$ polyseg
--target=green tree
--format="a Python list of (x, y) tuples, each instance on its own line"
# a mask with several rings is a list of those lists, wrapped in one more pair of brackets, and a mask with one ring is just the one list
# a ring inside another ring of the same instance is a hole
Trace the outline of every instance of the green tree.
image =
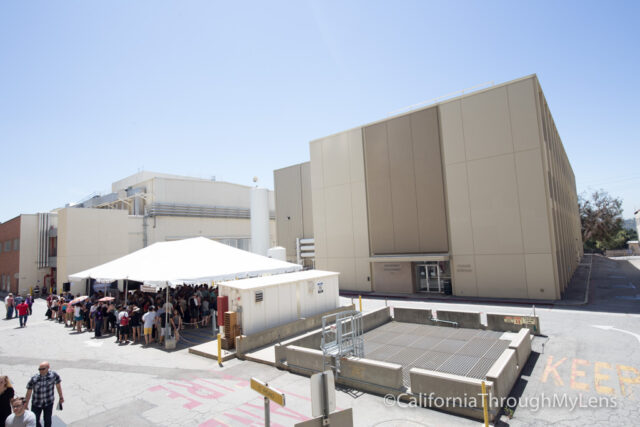
[(621, 216), (622, 212), (622, 200), (611, 196), (605, 190), (598, 190), (593, 193), (589, 199), (580, 194), (579, 201), (579, 208), (581, 220), (582, 232), (582, 238), (585, 249), (594, 249), (601, 250), (621, 248), (625, 246), (628, 232), (622, 228), (623, 221)]

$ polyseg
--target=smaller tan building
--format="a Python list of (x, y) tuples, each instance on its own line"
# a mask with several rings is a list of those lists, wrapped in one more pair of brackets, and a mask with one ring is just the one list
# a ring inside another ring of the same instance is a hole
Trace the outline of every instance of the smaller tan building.
[[(310, 142), (310, 162), (274, 171), (277, 206), (278, 244), (290, 248), (295, 238), (313, 237), (315, 242), (315, 268), (341, 272), (340, 283), (343, 290), (397, 294), (424, 292), (452, 293), (456, 295), (532, 299), (558, 299), (567, 285), (582, 255), (577, 197), (573, 173), (537, 77), (532, 75), (319, 139)], [(311, 219), (309, 215), (309, 191), (311, 195)]]

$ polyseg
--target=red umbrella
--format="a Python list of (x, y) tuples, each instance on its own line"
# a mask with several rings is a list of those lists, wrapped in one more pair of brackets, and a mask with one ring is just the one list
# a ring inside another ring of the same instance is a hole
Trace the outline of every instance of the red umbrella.
[(78, 297), (77, 297), (69, 303), (73, 305), (79, 303), (90, 297), (86, 296), (80, 296)]
[(116, 298), (109, 296), (105, 297), (104, 297), (98, 300), (100, 302), (109, 302), (114, 300)]

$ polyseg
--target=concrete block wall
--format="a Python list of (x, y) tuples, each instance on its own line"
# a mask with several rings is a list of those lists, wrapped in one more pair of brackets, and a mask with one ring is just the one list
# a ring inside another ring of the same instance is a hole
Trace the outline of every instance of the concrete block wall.
[(428, 309), (423, 309), (405, 308), (395, 307), (393, 311), (393, 320), (399, 322), (432, 325), (435, 323), (431, 321), (432, 315), (432, 311)]
[(502, 354), (494, 363), (487, 373), (486, 380), (490, 381), (494, 384), (492, 397), (493, 396), (499, 399), (508, 397), (518, 377), (518, 369), (515, 350), (511, 349), (507, 349)]
[[(440, 409), (456, 414), (483, 420), (481, 380), (418, 368), (411, 368), (410, 375), (411, 394), (416, 395), (422, 395), (426, 405), (430, 403), (434, 406), (442, 406), (436, 401), (436, 397), (443, 399), (446, 405)], [(486, 389), (489, 394), (493, 393), (494, 382), (486, 381)], [(500, 408), (490, 408), (490, 417), (494, 418)], [(428, 401), (432, 397), (431, 403)]]
[(338, 378), (340, 383), (365, 391), (377, 394), (385, 394), (391, 391), (396, 391), (400, 392), (404, 389), (401, 365), (362, 358), (349, 357), (340, 360), (340, 374)]
[(541, 335), (539, 316), (524, 316), (508, 314), (488, 313), (487, 316), (487, 329), (496, 331), (517, 332), (524, 327), (530, 329), (533, 335)]
[(317, 372), (322, 372), (324, 367), (322, 351), (318, 350), (295, 346), (287, 346), (285, 350), (287, 366), (290, 371), (309, 376)]
[[(482, 329), (480, 314), (479, 312), (465, 312), (451, 311), (437, 310), (437, 319), (452, 322), (457, 322), (459, 327), (463, 328), (478, 329)], [(449, 326), (445, 323), (438, 323), (439, 326)]]
[(391, 307), (383, 307), (376, 310), (369, 312), (363, 314), (363, 331), (367, 332), (393, 320), (391, 316)]
[(530, 330), (526, 328), (522, 328), (517, 334), (515, 338), (511, 342), (508, 348), (515, 351), (518, 368), (518, 373), (521, 372), (529, 357), (531, 352), (531, 337)]

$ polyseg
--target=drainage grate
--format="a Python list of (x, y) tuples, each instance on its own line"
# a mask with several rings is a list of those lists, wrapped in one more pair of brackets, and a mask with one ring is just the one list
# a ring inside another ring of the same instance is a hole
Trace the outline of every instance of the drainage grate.
[(485, 379), (487, 373), (495, 361), (495, 359), (489, 358), (484, 358), (484, 357), (479, 359), (479, 360), (467, 374), (468, 377), (479, 379)]
[(477, 338), (473, 338), (468, 341), (466, 345), (457, 352), (464, 355), (476, 355), (481, 358), (496, 342), (493, 340)]
[(393, 361), (391, 358), (396, 354), (400, 353), (404, 349), (402, 346), (388, 345), (382, 345), (382, 346), (371, 352), (371, 354), (367, 357), (375, 360), (386, 361)]
[(479, 357), (458, 354), (454, 354), (441, 365), (438, 369), (439, 371), (462, 376), (466, 376), (469, 371), (477, 364), (480, 359)]
[(416, 341), (411, 344), (411, 347), (426, 350), (432, 350), (444, 339), (435, 337), (425, 336), (426, 337), (421, 337)]
[(417, 341), (423, 337), (421, 337), (417, 335), (406, 334), (402, 334), (397, 336), (391, 340), (390, 339), (389, 344), (398, 345), (405, 347), (410, 346), (413, 342)]
[(466, 343), (465, 341), (452, 339), (443, 339), (433, 350), (450, 353), (455, 353), (463, 347)]

